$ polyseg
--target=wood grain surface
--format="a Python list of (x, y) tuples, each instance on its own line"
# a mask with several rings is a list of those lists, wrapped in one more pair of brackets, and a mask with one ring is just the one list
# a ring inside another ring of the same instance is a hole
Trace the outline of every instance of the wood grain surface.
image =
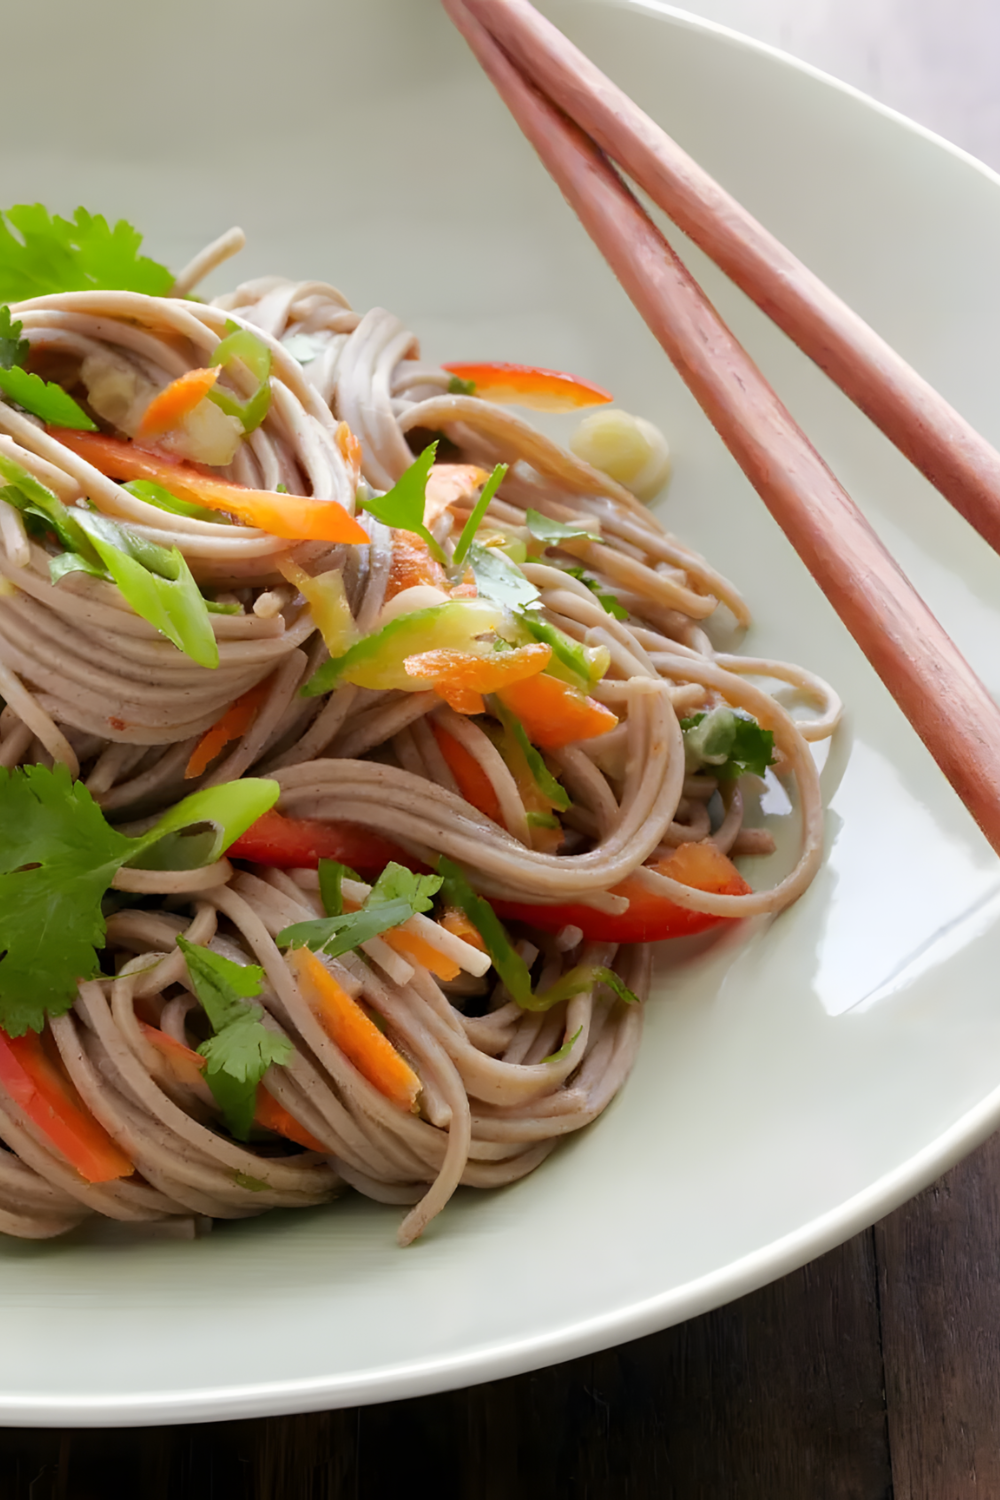
[(431, 1484), (435, 1500), (930, 1500), (996, 1500), (1000, 1485), (1000, 1135), (888, 1219), (783, 1280), (703, 1317), (615, 1349), (525, 1376), (408, 1402), (288, 1418), (167, 1428), (93, 1431), (0, 1430), (0, 1498), (12, 1500), (397, 1500)]

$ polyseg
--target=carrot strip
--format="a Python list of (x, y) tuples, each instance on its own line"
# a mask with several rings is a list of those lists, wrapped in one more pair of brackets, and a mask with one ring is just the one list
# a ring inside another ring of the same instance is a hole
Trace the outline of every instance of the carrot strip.
[(397, 529), (392, 532), (392, 554), (385, 597), (387, 601), (404, 590), (422, 584), (429, 584), (443, 589), (448, 585), (443, 568), (431, 556), (426, 543), (413, 533)]
[(49, 427), (48, 434), (105, 475), (118, 480), (150, 480), (166, 488), (177, 497), (213, 510), (231, 513), (247, 524), (288, 540), (322, 540), (367, 546), (369, 536), (338, 502), (253, 489), (219, 478), (162, 452), (99, 433), (85, 433), (72, 429)]
[(228, 743), (243, 736), (253, 725), (270, 692), (271, 681), (269, 676), (250, 689), (230, 705), (217, 722), (206, 731), (192, 752), (184, 772), (185, 780), (201, 775), (215, 758)]
[(543, 644), (534, 644), (503, 652), (494, 652), (484, 656), (449, 648), (442, 648), (412, 655), (405, 659), (404, 666), (408, 675), (429, 684), (456, 712), (475, 715), (484, 711), (483, 694), (492, 693), (505, 686), (534, 677), (547, 666), (552, 654), (551, 647)]
[(290, 949), (286, 959), (313, 1010), (330, 1037), (370, 1083), (400, 1109), (415, 1113), (421, 1086), (419, 1077), (356, 1001), (351, 998), (316, 955), (308, 948)]
[(397, 952), (405, 957), (410, 958), (444, 981), (455, 979), (460, 974), (460, 967), (434, 947), (428, 940), (419, 935), (396, 927), (381, 934), (382, 938)]
[(616, 727), (618, 719), (610, 710), (561, 680), (544, 674), (499, 689), (497, 696), (521, 720), (531, 742), (542, 749), (556, 749), (576, 741), (598, 737)]
[(519, 364), (482, 362), (472, 363), (447, 363), (441, 367), (460, 379), (473, 382), (475, 395), (497, 404), (517, 404), (534, 409), (565, 412), (612, 401), (613, 396), (601, 387), (572, 374)]
[(329, 1147), (319, 1140), (310, 1132), (264, 1088), (260, 1087), (258, 1091), (254, 1117), (255, 1124), (282, 1136), (308, 1149), (329, 1155)]
[(159, 1051), (178, 1080), (189, 1086), (194, 1086), (201, 1082), (206, 1059), (158, 1028), (140, 1021), (139, 1026), (146, 1040)]
[(156, 438), (180, 426), (183, 420), (199, 403), (214, 385), (220, 372), (218, 367), (193, 369), (171, 382), (150, 401), (139, 423), (138, 435), (143, 438)]
[(334, 436), (338, 448), (351, 474), (355, 490), (361, 478), (363, 453), (361, 443), (346, 421), (340, 421), (336, 429)]
[(440, 919), (440, 925), (453, 935), (484, 953), (487, 951), (481, 934), (467, 916), (459, 908), (449, 907)]
[(502, 827), (503, 822), (499, 800), (492, 784), (482, 767), (472, 754), (452, 735), (431, 719), (431, 728), (445, 761), (453, 775), (463, 798), (490, 819)]

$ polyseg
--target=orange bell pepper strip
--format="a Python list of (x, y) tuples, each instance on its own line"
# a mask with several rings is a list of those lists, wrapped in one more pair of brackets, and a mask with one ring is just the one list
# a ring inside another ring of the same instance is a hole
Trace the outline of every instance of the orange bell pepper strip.
[(551, 647), (543, 644), (533, 644), (511, 650), (480, 655), (451, 648), (443, 648), (415, 654), (406, 658), (404, 664), (407, 675), (427, 684), (457, 712), (472, 715), (484, 712), (483, 695), (536, 676), (547, 666), (552, 654)]
[(228, 743), (243, 736), (253, 725), (270, 692), (271, 680), (269, 676), (250, 689), (230, 705), (219, 719), (202, 737), (192, 752), (184, 773), (185, 779), (200, 776)]
[(154, 439), (180, 426), (184, 419), (199, 403), (214, 385), (220, 372), (219, 367), (193, 369), (171, 382), (152, 399), (143, 414), (138, 427), (138, 436), (143, 439)]
[(308, 948), (291, 949), (285, 957), (306, 999), (329, 1036), (369, 1082), (399, 1109), (415, 1113), (421, 1086), (419, 1077), (359, 1004), (347, 993), (317, 956)]
[[(553, 933), (568, 925), (578, 927), (586, 940), (621, 943), (650, 942), (694, 934), (737, 919), (686, 909), (648, 890), (632, 876), (613, 888), (613, 894), (629, 899), (629, 909), (619, 915), (599, 911), (580, 903), (564, 903), (549, 906), (493, 899), (491, 903), (501, 919), (521, 921)], [(717, 894), (748, 895), (750, 888), (730, 860), (711, 843), (684, 843), (651, 868), (692, 888)]]
[(367, 546), (369, 536), (338, 502), (253, 489), (228, 481), (155, 448), (146, 448), (108, 435), (51, 427), (47, 433), (104, 474), (119, 481), (146, 480), (162, 485), (178, 498), (235, 516), (242, 522), (288, 540), (318, 540)]
[(264, 1088), (258, 1087), (254, 1119), (254, 1124), (271, 1131), (308, 1149), (328, 1155), (331, 1149), (310, 1132)]
[(392, 861), (419, 871), (425, 871), (425, 867), (392, 842), (374, 831), (353, 823), (289, 818), (272, 809), (260, 818), (227, 849), (227, 857), (282, 868), (317, 868), (320, 859), (331, 859), (346, 865), (362, 874), (378, 874)]
[(499, 800), (492, 784), (482, 767), (472, 754), (453, 736), (431, 719), (431, 728), (443, 757), (454, 777), (461, 795), (468, 803), (500, 826), (503, 822)]
[(465, 362), (452, 362), (441, 367), (457, 378), (474, 384), (474, 395), (498, 404), (515, 404), (538, 410), (565, 412), (613, 401), (611, 393), (588, 381), (567, 373), (513, 363)]
[(88, 1183), (102, 1183), (129, 1176), (135, 1171), (133, 1163), (88, 1110), (58, 1063), (47, 1054), (41, 1036), (31, 1031), (15, 1039), (0, 1031), (0, 1083), (52, 1146)]
[(543, 673), (526, 680), (512, 683), (496, 690), (500, 701), (520, 719), (531, 742), (542, 749), (557, 749), (565, 745), (602, 735), (617, 727), (618, 719), (610, 710), (562, 680)]

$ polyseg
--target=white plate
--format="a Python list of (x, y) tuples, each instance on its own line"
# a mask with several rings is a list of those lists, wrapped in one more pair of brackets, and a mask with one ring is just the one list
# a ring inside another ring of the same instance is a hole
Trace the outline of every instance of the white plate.
[[(117, 1424), (234, 1417), (387, 1399), (519, 1372), (652, 1331), (746, 1292), (823, 1251), (896, 1205), (978, 1142), (1000, 1117), (1000, 871), (993, 855), (715, 438), (526, 147), (433, 0), (242, 0), (238, 6), (176, 0), (165, 28), (160, 8), (107, 0), (91, 7), (11, 7), (4, 47), (44, 89), (40, 105), (5, 119), (0, 203), (40, 199), (65, 212), (81, 202), (144, 227), (150, 251), (176, 265), (234, 220), (251, 236), (239, 276), (275, 271), (334, 280), (362, 307), (381, 301), (422, 332), (429, 356), (520, 358), (592, 376), (669, 431), (678, 456), (669, 520), (744, 587), (758, 616), (751, 647), (803, 661), (840, 687), (851, 712), (827, 765), (829, 858), (811, 891), (767, 931), (744, 932), (663, 977), (635, 1076), (605, 1117), (522, 1184), (492, 1196), (463, 1195), (413, 1249), (394, 1247), (396, 1212), (353, 1199), (330, 1209), (224, 1227), (197, 1244), (2, 1244), (0, 1419), (13, 1424)], [(551, 14), (738, 196), (856, 306), (984, 431), (1000, 440), (995, 351), (1000, 344), (998, 180), (984, 168), (865, 99), (766, 49), (657, 6), (553, 4)], [(991, 687), (999, 687), (997, 559), (797, 353), (715, 275), (705, 275), (712, 294)]]

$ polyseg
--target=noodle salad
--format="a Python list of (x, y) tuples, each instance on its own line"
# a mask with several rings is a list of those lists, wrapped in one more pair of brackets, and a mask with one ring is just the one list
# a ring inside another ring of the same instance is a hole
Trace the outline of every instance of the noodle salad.
[[(141, 254), (139, 234), (79, 210), (71, 221), (23, 204), (0, 218), (0, 1141), (0, 1231), (25, 1238), (54, 1237), (94, 1214), (194, 1234), (218, 1219), (326, 1202), (345, 1187), (405, 1210), (399, 1241), (412, 1242), (459, 1187), (511, 1184), (601, 1113), (625, 1081), (637, 1053), (655, 943), (785, 907), (805, 889), (820, 863), (822, 806), (810, 743), (833, 733), (841, 707), (830, 688), (800, 667), (715, 649), (709, 632), (718, 611), (750, 624), (741, 595), (644, 508), (668, 477), (666, 444), (649, 422), (609, 409), (607, 393), (577, 377), (522, 366), (425, 364), (413, 334), (381, 307), (360, 316), (331, 285), (266, 277), (206, 303), (193, 288), (243, 242), (234, 230), (176, 276)], [(803, 832), (794, 868), (769, 888), (753, 892), (732, 859), (772, 853), (771, 835), (743, 821), (767, 774), (794, 782)], [(592, 409), (566, 451), (509, 408)], [(791, 687), (813, 716), (793, 718), (765, 682)]]

